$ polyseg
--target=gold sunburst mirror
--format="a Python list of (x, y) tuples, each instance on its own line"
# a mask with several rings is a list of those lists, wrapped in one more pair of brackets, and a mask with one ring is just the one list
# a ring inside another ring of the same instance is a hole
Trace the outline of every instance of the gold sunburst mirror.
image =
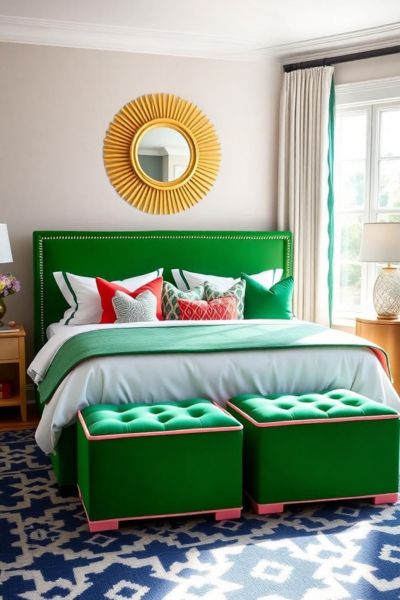
[(220, 145), (213, 125), (197, 106), (181, 98), (171, 94), (153, 94), (142, 96), (124, 106), (115, 116), (105, 136), (103, 152), (105, 168), (111, 183), (121, 197), (129, 203), (142, 211), (155, 214), (171, 214), (183, 211), (195, 205), (210, 190), (217, 176), (220, 162)]

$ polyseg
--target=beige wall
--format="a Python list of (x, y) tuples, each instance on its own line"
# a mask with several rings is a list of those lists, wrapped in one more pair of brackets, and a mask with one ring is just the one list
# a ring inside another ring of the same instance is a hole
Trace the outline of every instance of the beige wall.
[[(15, 262), (1, 267), (12, 270), (22, 281), (23, 291), (8, 300), (8, 317), (22, 321), (32, 331), (32, 300), (31, 235), (34, 229), (106, 229), (124, 230), (157, 229), (267, 229), (275, 227), (277, 136), (280, 66), (276, 61), (240, 62), (220, 61), (12, 44), (0, 44), (0, 132), (0, 222), (8, 222)], [(140, 95), (153, 92), (171, 92), (196, 103), (215, 125), (222, 147), (222, 164), (217, 182), (207, 197), (188, 212), (172, 216), (150, 216), (132, 208), (114, 192), (107, 179), (102, 162), (102, 142), (109, 122), (122, 105)]]

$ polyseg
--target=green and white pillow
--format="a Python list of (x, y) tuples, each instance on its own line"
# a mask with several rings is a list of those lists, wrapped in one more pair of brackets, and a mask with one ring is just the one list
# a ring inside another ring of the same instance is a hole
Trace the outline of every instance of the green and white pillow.
[[(95, 277), (80, 276), (66, 272), (54, 272), (53, 275), (57, 284), (69, 307), (65, 312), (63, 317), (59, 322), (66, 325), (79, 325), (97, 323), (101, 322), (102, 312), (102, 308), (101, 301), (97, 286)], [(128, 278), (123, 280), (118, 280), (111, 282), (126, 288), (131, 292), (159, 277), (163, 272), (162, 268), (155, 271), (145, 274)]]
[[(176, 285), (181, 291), (187, 291), (199, 285), (204, 285), (205, 281), (207, 281), (212, 284), (221, 292), (225, 292), (236, 283), (241, 280), (240, 278), (226, 277), (213, 275), (209, 275), (192, 272), (182, 269), (171, 269), (172, 274)], [(277, 268), (275, 269), (270, 269), (249, 275), (256, 281), (268, 288), (269, 288), (280, 280), (283, 274), (283, 268)]]
[(237, 319), (244, 319), (244, 303), (246, 287), (246, 280), (240, 280), (233, 284), (229, 289), (224, 292), (220, 292), (215, 285), (211, 283), (206, 281), (204, 285), (204, 299), (209, 302), (218, 298), (226, 297), (230, 296), (235, 298), (237, 303)]
[(185, 292), (181, 291), (172, 284), (170, 282), (164, 281), (162, 295), (163, 315), (165, 320), (179, 320), (180, 314), (178, 300), (202, 300), (204, 293), (204, 286), (200, 285), (189, 291)]
[(235, 279), (232, 277), (227, 277), (205, 274), (196, 273), (181, 269), (171, 269), (171, 271), (177, 287), (183, 291), (188, 291), (200, 285), (203, 285), (207, 281), (212, 284), (221, 292), (227, 291), (233, 284), (239, 282), (240, 278)]
[(117, 290), (112, 300), (113, 307), (116, 315), (115, 323), (119, 324), (123, 323), (142, 322), (157, 321), (157, 298), (149, 289), (141, 293), (135, 298), (133, 298), (124, 292)]

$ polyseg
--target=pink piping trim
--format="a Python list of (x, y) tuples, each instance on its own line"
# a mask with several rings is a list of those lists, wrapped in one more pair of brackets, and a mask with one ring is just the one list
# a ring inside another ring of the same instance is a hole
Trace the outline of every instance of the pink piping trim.
[(378, 359), (384, 370), (388, 376), (391, 381), (393, 381), (392, 377), (391, 376), (390, 369), (387, 358), (383, 351), (378, 348), (370, 347), (369, 347), (374, 353)]
[[(213, 509), (201, 511), (184, 512), (176, 513), (169, 513), (153, 515), (148, 515), (127, 517), (93, 521), (90, 521), (79, 485), (77, 485), (79, 497), (81, 501), (89, 525), (90, 531), (94, 531), (98, 530), (100, 531), (109, 524), (111, 528), (118, 528), (118, 522), (123, 521), (162, 518), (185, 516), (191, 516), (216, 513), (215, 514), (217, 520), (235, 518), (240, 518), (243, 507), (221, 509)], [(96, 530), (96, 526), (101, 528)]]
[(195, 434), (202, 433), (225, 432), (235, 431), (243, 429), (243, 425), (224, 427), (203, 428), (191, 429), (173, 430), (149, 432), (124, 433), (120, 434), (109, 434), (94, 436), (90, 434), (80, 410), (78, 413), (78, 418), (83, 429), (85, 435), (88, 440), (93, 441), (138, 437), (145, 437), (169, 435)]
[(271, 427), (293, 425), (316, 424), (331, 423), (356, 421), (398, 419), (400, 414), (351, 417), (342, 417), (322, 419), (308, 419), (300, 420), (302, 419), (293, 420), (270, 422), (259, 422), (255, 420), (249, 415), (235, 405), (228, 401), (227, 405), (240, 414), (245, 419), (257, 427)]
[(399, 493), (393, 493), (373, 495), (351, 496), (327, 498), (318, 498), (307, 500), (295, 500), (285, 501), (278, 503), (266, 503), (268, 504), (257, 503), (246, 490), (245, 493), (251, 502), (252, 508), (257, 514), (280, 513), (284, 511), (284, 506), (288, 504), (294, 504), (313, 503), (334, 501), (343, 500), (353, 500), (366, 499), (370, 498), (374, 504), (395, 503), (399, 500)]

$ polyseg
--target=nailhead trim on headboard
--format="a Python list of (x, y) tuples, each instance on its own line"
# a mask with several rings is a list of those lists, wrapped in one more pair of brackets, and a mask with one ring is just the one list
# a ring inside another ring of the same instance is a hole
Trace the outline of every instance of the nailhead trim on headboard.
[(285, 266), (286, 272), (290, 272), (291, 260), (291, 238), (290, 234), (282, 233), (255, 236), (243, 234), (235, 235), (211, 234), (207, 235), (185, 234), (180, 235), (174, 231), (174, 235), (162, 234), (158, 235), (154, 234), (145, 235), (107, 234), (98, 234), (92, 235), (84, 234), (62, 235), (64, 234), (46, 235), (40, 236), (38, 243), (39, 264), (40, 314), (40, 335), (41, 343), (44, 344), (46, 340), (45, 329), (44, 306), (44, 272), (43, 241), (53, 240), (111, 240), (116, 239), (121, 240), (136, 239), (140, 240), (159, 239), (176, 239), (223, 240), (283, 240), (287, 242), (286, 247)]

